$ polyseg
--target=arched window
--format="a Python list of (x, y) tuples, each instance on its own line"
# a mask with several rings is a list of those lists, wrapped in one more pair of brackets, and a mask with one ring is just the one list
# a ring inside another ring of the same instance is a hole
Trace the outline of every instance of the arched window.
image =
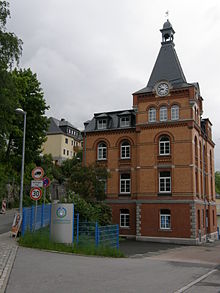
[(156, 120), (156, 109), (152, 107), (148, 110), (148, 121), (151, 122), (155, 122)]
[(121, 148), (120, 153), (121, 155), (120, 154), (121, 159), (130, 159), (130, 143), (128, 141), (124, 141), (121, 143)]
[(129, 228), (130, 224), (130, 214), (128, 209), (121, 209), (120, 212), (120, 227), (125, 228)]
[(166, 121), (167, 119), (167, 107), (163, 106), (160, 108), (160, 121)]
[(105, 143), (102, 142), (98, 144), (97, 155), (98, 160), (106, 160), (107, 158), (107, 147)]
[(170, 140), (168, 136), (162, 136), (159, 141), (159, 154), (162, 155), (169, 155), (170, 153)]
[(179, 118), (179, 106), (177, 105), (173, 105), (171, 108), (171, 120), (178, 120)]

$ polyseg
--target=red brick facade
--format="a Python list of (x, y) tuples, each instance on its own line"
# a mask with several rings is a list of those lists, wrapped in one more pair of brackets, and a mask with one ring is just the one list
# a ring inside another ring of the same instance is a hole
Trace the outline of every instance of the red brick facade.
[[(206, 235), (215, 239), (217, 227), (216, 219), (214, 169), (214, 155), (210, 120), (201, 120), (202, 108), (202, 99), (198, 92), (198, 86), (188, 83), (187, 86), (175, 87), (170, 86), (169, 93), (164, 96), (159, 96), (155, 90), (133, 94), (133, 106), (135, 117), (135, 126), (128, 128), (114, 128), (108, 127), (99, 131), (95, 130), (85, 131), (84, 140), (84, 163), (89, 164), (98, 161), (106, 166), (110, 173), (110, 177), (107, 183), (107, 201), (112, 208), (112, 222), (120, 225), (120, 234), (133, 236), (141, 240), (166, 241), (188, 243), (197, 243), (203, 240)], [(122, 158), (122, 142), (127, 142), (130, 147), (129, 158)], [(106, 156), (103, 160), (99, 158), (98, 147), (102, 141), (106, 146)], [(161, 121), (162, 107), (167, 109), (165, 121)], [(173, 106), (177, 106), (178, 114), (174, 120), (172, 115), (175, 110)], [(155, 116), (153, 123), (150, 120), (150, 108)], [(129, 183), (125, 183), (122, 178), (129, 178)], [(110, 112), (109, 117), (116, 114)], [(125, 221), (129, 217), (129, 223)], [(129, 216), (123, 215), (128, 212)]]

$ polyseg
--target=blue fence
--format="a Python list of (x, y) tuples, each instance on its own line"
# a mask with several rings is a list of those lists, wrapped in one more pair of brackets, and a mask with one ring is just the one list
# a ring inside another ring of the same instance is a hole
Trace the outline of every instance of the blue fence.
[(217, 227), (217, 235), (219, 241), (220, 239), (220, 227)]
[(47, 204), (45, 205), (44, 204), (37, 206), (33, 206), (25, 208), (23, 208), (23, 218), (22, 222), (21, 231), (22, 237), (24, 234), (27, 230), (32, 232), (41, 228), (49, 225), (50, 224), (51, 212), (51, 204)]
[(97, 222), (80, 222), (79, 219), (79, 214), (77, 214), (77, 217), (75, 221), (74, 234), (76, 238), (76, 243), (79, 244), (86, 244), (91, 243), (96, 245), (97, 246), (108, 246), (119, 249), (119, 226), (117, 225), (99, 226)]
[[(84, 245), (93, 244), (97, 246), (107, 246), (119, 249), (119, 226), (117, 225), (99, 226), (97, 222), (80, 221), (80, 216), (81, 215), (77, 214), (74, 220), (73, 240), (77, 245), (79, 244)], [(23, 208), (23, 217), (21, 231), (22, 236), (28, 231), (32, 232), (44, 227), (50, 225), (51, 214), (51, 210), (52, 204), (43, 205), (43, 204), (36, 207), (34, 206), (26, 208)]]

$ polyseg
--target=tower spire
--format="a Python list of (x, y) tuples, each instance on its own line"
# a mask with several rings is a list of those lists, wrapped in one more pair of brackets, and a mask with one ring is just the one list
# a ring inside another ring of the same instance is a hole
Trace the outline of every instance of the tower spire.
[[(175, 32), (173, 28), (172, 27), (171, 22), (170, 24), (168, 17), (167, 20), (164, 24), (162, 29), (160, 30), (162, 34), (162, 44), (161, 42), (162, 46), (164, 44), (171, 43), (175, 44), (173, 42)], [(169, 14), (168, 10), (166, 13), (167, 17)]]

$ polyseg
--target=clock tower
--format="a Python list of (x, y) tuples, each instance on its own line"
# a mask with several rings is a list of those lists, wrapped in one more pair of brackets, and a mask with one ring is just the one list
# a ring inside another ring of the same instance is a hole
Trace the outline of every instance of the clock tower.
[(175, 49), (174, 38), (175, 31), (168, 19), (161, 30), (162, 36), (161, 47), (147, 85), (133, 94), (133, 109), (101, 113), (96, 113), (92, 119), (85, 124), (84, 141), (84, 163), (89, 164), (97, 162), (105, 166), (109, 171), (111, 175), (106, 182), (106, 202), (112, 207), (112, 221), (119, 224), (121, 235), (133, 236), (138, 240), (196, 244), (205, 241), (209, 238), (216, 239), (217, 235), (214, 169), (214, 144), (212, 140), (212, 125), (209, 119), (202, 119), (203, 107), (203, 99), (197, 82), (187, 82)]

